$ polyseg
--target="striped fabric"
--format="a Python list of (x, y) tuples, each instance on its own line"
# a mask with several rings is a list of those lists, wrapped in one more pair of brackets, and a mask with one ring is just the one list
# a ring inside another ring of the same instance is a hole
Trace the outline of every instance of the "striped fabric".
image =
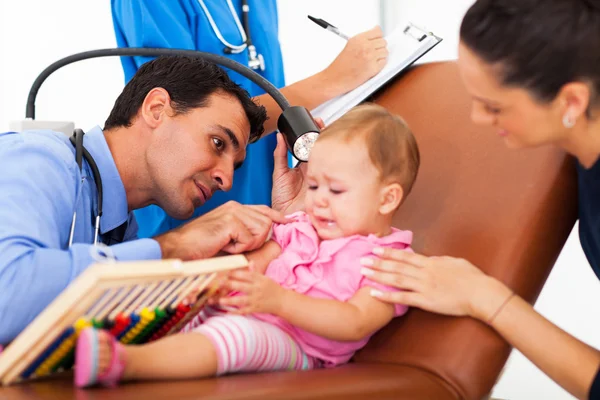
[(306, 370), (316, 368), (319, 364), (318, 360), (305, 354), (297, 343), (286, 333), (276, 326), (249, 316), (229, 314), (225, 311), (212, 308), (206, 308), (181, 331), (203, 333), (213, 344), (216, 350), (218, 358), (217, 375), (239, 372), (273, 371), (280, 370)]

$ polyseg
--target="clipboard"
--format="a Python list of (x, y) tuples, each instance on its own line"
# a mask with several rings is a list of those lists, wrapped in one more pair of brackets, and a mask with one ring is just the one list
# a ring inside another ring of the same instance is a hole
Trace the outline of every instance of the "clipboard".
[(312, 116), (322, 118), (326, 126), (338, 119), (353, 107), (361, 103), (377, 90), (413, 64), (440, 43), (443, 39), (411, 22), (407, 22), (398, 26), (393, 32), (385, 37), (387, 41), (389, 54), (385, 67), (377, 74), (353, 90), (347, 93), (332, 99), (311, 110)]

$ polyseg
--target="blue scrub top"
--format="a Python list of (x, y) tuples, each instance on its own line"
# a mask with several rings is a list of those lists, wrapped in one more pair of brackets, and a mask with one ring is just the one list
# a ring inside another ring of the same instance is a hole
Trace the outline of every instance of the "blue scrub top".
[[(224, 47), (215, 34), (198, 0), (111, 0), (114, 28), (118, 47), (161, 47), (197, 50), (225, 56), (248, 66), (248, 50), (238, 54), (224, 54)], [(275, 134), (248, 146), (246, 159), (242, 167), (235, 171), (233, 188), (228, 192), (218, 192), (204, 205), (195, 211), (194, 218), (232, 200), (245, 204), (271, 204), (271, 196), (273, 165), (273, 152), (276, 146)], [(249, 27), (251, 38), (258, 52), (264, 56), (266, 71), (255, 70), (278, 88), (285, 86), (282, 56), (278, 37), (277, 0), (249, 0)], [(153, 205), (134, 211), (139, 227), (138, 236), (142, 238), (155, 236), (178, 226), (187, 221), (171, 218), (158, 206)], [(226, 0), (203, 0), (224, 39), (235, 46), (243, 42)], [(152, 59), (148, 57), (121, 57), (126, 83), (131, 79), (141, 64)], [(228, 71), (231, 78), (254, 96), (263, 94), (264, 90), (246, 78), (232, 71)], [(241, 0), (232, 0), (233, 5), (241, 21)]]

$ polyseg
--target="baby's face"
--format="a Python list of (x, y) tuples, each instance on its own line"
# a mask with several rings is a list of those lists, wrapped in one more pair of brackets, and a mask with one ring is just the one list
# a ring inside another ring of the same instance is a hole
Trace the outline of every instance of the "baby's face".
[(379, 172), (371, 162), (363, 141), (359, 139), (348, 143), (335, 139), (327, 139), (317, 142), (311, 151), (307, 174), (308, 188), (305, 203), (305, 209), (320, 238), (326, 240), (349, 236), (356, 234), (367, 235), (371, 233), (377, 233), (381, 220), (379, 212), (381, 193), (383, 186), (380, 179)]

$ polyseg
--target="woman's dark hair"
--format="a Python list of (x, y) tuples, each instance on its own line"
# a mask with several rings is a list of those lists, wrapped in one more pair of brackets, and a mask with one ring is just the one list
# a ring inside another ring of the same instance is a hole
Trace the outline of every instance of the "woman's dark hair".
[[(562, 86), (568, 82), (579, 81), (588, 83), (592, 91), (590, 106), (597, 101), (600, 90), (600, 0), (478, 0), (469, 9), (463, 19), (460, 30), (460, 40), (482, 60), (497, 67), (500, 80), (503, 84), (528, 89), (539, 101), (548, 102), (555, 98)], [(590, 116), (589, 107), (586, 114)]]
[(250, 124), (250, 142), (258, 141), (264, 130), (263, 125), (267, 118), (265, 108), (254, 103), (249, 96), (248, 92), (232, 81), (224, 70), (213, 63), (201, 58), (182, 56), (162, 56), (142, 65), (117, 99), (111, 112), (105, 123), (105, 130), (121, 127), (130, 127), (147, 94), (154, 88), (160, 87), (165, 89), (170, 95), (173, 108), (177, 114), (183, 114), (193, 109), (208, 106), (208, 97), (218, 91), (232, 95), (240, 101)]

